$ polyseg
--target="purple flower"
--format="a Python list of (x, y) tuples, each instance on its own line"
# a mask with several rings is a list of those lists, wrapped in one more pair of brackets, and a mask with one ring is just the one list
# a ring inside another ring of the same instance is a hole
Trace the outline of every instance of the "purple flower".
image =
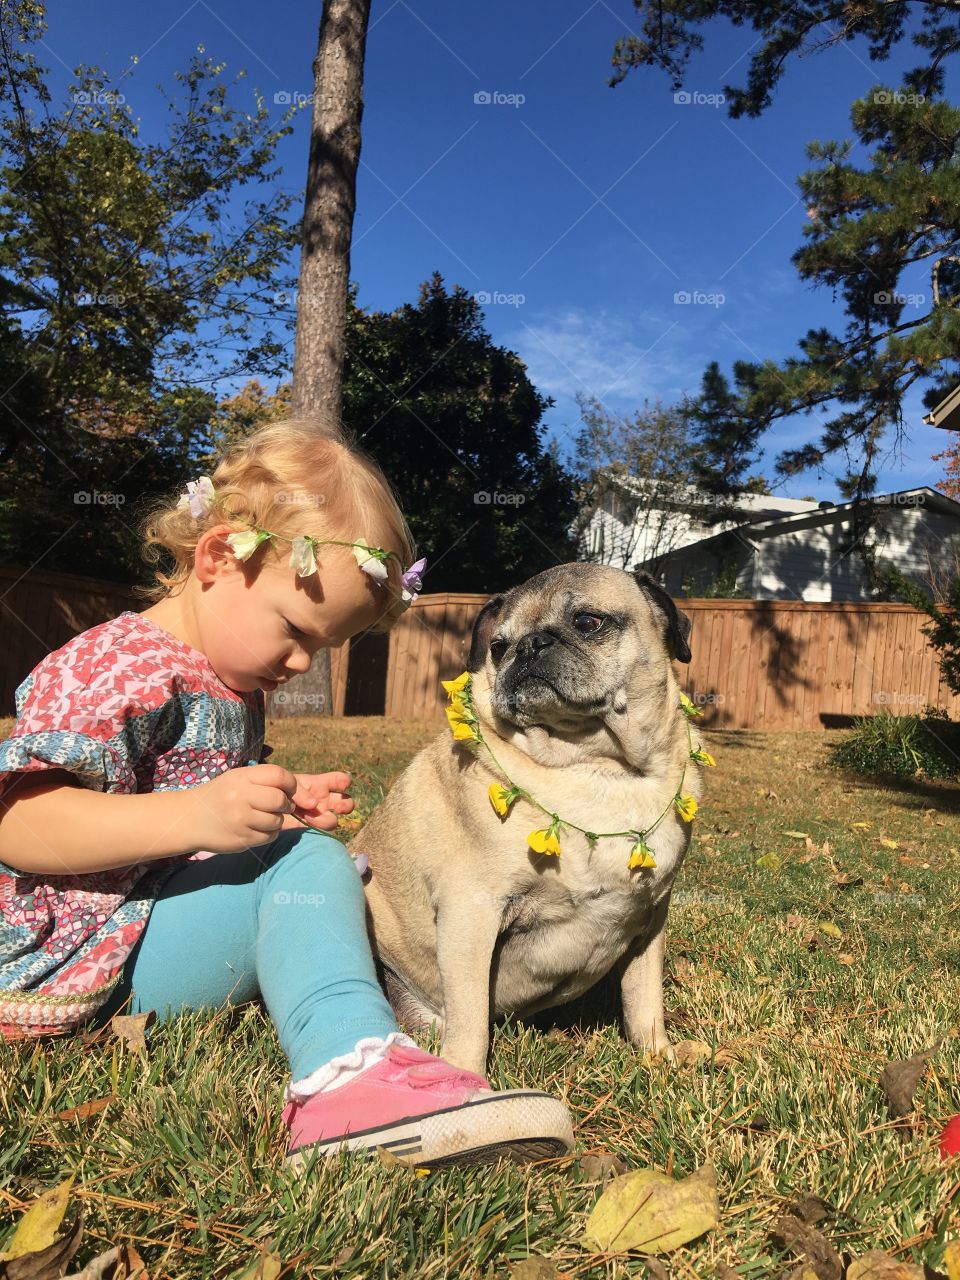
[(422, 589), (422, 581), (421, 577), (426, 565), (426, 558), (422, 558), (410, 566), (401, 576), (401, 595), (403, 600), (410, 605)]

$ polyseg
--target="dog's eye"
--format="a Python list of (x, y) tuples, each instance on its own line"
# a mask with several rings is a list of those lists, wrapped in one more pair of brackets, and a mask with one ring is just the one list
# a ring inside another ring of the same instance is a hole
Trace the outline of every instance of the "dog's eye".
[(500, 639), (495, 639), (491, 642), (489, 651), (491, 658), (495, 663), (499, 663), (504, 653), (509, 646), (507, 641)]
[(583, 634), (592, 634), (601, 630), (605, 624), (605, 618), (597, 614), (586, 612), (579, 612), (574, 617), (573, 624), (575, 628)]

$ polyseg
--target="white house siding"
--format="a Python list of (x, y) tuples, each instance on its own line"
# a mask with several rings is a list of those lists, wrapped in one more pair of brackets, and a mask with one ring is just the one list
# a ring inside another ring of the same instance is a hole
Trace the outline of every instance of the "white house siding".
[[(860, 549), (844, 550), (850, 544), (852, 523), (849, 513), (827, 512), (798, 528), (750, 532), (757, 545), (755, 597), (762, 599), (798, 599), (808, 601), (856, 601), (876, 598), (867, 585)], [(922, 585), (928, 575), (928, 553), (944, 567), (960, 554), (960, 526), (954, 517), (919, 506), (890, 506), (876, 508), (877, 527), (869, 538), (876, 548), (878, 563), (888, 562)]]

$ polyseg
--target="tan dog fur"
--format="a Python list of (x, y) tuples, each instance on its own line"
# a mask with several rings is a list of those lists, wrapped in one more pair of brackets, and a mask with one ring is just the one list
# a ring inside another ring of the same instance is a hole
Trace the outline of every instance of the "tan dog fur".
[(631, 837), (600, 838), (591, 853), (585, 836), (561, 827), (561, 856), (537, 855), (526, 845), (529, 832), (549, 825), (550, 818), (521, 797), (502, 820), (487, 798), (491, 782), (507, 783), (485, 747), (456, 742), (446, 730), (415, 756), (354, 842), (372, 864), (366, 890), (371, 939), (387, 970), (387, 989), (402, 1025), (442, 1024), (444, 1058), (473, 1071), (484, 1072), (491, 1018), (504, 1013), (525, 1014), (574, 999), (618, 965), (626, 1032), (631, 1042), (656, 1052), (669, 1050), (663, 1021), (662, 976), (666, 920), (672, 883), (690, 842), (690, 827), (671, 806), (683, 774), (683, 791), (700, 798), (699, 766), (688, 760), (688, 736), (670, 656), (689, 662), (689, 621), (651, 579), (606, 566), (572, 563), (555, 567), (488, 601), (475, 622), (470, 659), (474, 707), (484, 735), (507, 775), (551, 811), (589, 831), (643, 830), (669, 809), (649, 839), (657, 868), (628, 870)]

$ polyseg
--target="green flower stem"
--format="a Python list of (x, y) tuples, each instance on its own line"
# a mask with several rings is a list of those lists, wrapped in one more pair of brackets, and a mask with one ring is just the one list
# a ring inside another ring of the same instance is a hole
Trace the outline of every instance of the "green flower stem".
[[(674, 806), (674, 797), (653, 823), (643, 831), (629, 830), (594, 833), (566, 820), (559, 819), (557, 815), (538, 802), (532, 795), (513, 781), (497, 758), (482, 734), (472, 706), (472, 699), (468, 694), (467, 698), (462, 697), (465, 690), (460, 693), (461, 700), (473, 718), (473, 724), (476, 742), (484, 746), (494, 763), (506, 779), (511, 789), (553, 820), (552, 825), (556, 823), (577, 831), (592, 839), (611, 837), (630, 836), (645, 841), (647, 836), (655, 829)], [(681, 795), (686, 769), (685, 763), (675, 795)], [(692, 740), (688, 718), (686, 724), (688, 739), (688, 748), (692, 752)]]

